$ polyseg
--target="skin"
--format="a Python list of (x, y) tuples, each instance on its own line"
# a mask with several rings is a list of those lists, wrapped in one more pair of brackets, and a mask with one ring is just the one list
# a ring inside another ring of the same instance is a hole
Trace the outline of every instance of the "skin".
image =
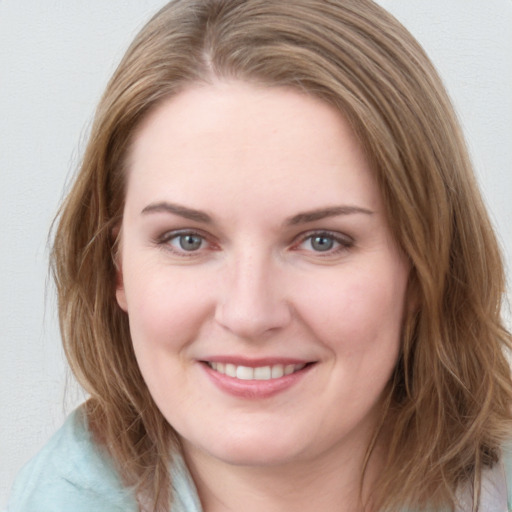
[[(238, 81), (193, 86), (160, 105), (144, 122), (135, 135), (129, 161), (126, 202), (121, 230), (117, 301), (128, 315), (135, 352), (142, 374), (160, 411), (183, 439), (184, 453), (206, 511), (301, 510), (360, 510), (358, 486), (364, 454), (376, 422), (382, 394), (397, 361), (409, 266), (391, 236), (378, 187), (358, 142), (340, 113), (319, 100), (287, 88), (261, 88)], [(269, 397), (236, 396), (216, 386), (204, 362), (216, 357), (246, 360), (290, 358), (311, 363), (290, 386)], [(378, 456), (372, 458), (367, 479), (370, 483), (379, 466)]]

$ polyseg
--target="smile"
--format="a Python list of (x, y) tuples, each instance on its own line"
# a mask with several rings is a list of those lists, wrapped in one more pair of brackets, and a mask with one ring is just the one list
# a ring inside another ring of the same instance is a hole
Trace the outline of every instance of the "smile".
[(229, 363), (213, 362), (206, 361), (206, 364), (215, 371), (223, 375), (241, 380), (262, 380), (262, 381), (282, 378), (283, 376), (287, 376), (303, 369), (306, 365), (306, 363), (298, 364), (286, 364), (288, 365), (279, 364), (268, 366), (252, 367), (237, 365)]

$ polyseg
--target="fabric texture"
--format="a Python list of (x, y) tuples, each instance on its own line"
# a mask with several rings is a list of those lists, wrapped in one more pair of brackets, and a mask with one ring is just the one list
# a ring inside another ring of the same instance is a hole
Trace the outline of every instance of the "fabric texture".
[[(109, 458), (99, 450), (91, 436), (81, 409), (77, 409), (68, 418), (64, 424), (37, 455), (23, 468), (17, 477), (5, 512), (138, 512), (138, 508), (133, 490), (123, 486)], [(175, 496), (175, 501), (170, 512), (201, 512), (200, 503), (192, 480), (181, 458), (177, 458), (171, 471)]]
[[(109, 458), (100, 451), (90, 435), (82, 411), (78, 408), (66, 421), (59, 431), (53, 436), (45, 447), (20, 472), (13, 487), (11, 497), (5, 512), (138, 512), (133, 490), (123, 486)], [(504, 448), (503, 463), (484, 473), (482, 488), (482, 512), (512, 512), (512, 446)], [(202, 512), (201, 506), (194, 484), (182, 458), (176, 457), (171, 471), (174, 493), (174, 502), (169, 512)], [(466, 512), (470, 510), (470, 491), (462, 490), (460, 494), (460, 505), (456, 512)]]

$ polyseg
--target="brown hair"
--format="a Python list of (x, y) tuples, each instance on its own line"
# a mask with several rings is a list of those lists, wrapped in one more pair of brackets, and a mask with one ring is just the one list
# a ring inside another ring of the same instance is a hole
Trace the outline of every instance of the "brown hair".
[(474, 489), (474, 511), (478, 506), (481, 470), (499, 461), (500, 446), (510, 429), (511, 380), (504, 350), (512, 342), (499, 317), (505, 281), (497, 243), (474, 179), (462, 134), (442, 83), (421, 47), (393, 17), (369, 0), (174, 0), (155, 15), (133, 42), (112, 78), (99, 105), (80, 171), (61, 209), (52, 256), (52, 266), (58, 290), (60, 323), (66, 353), (76, 377), (91, 397), (86, 406), (91, 429), (113, 457), (126, 484), (134, 486), (142, 500), (146, 496), (155, 510), (166, 509), (171, 498), (169, 466), (179, 440), (152, 400), (138, 368), (132, 348), (127, 316), (115, 303), (114, 228), (121, 223), (125, 188), (125, 162), (134, 131), (149, 111), (190, 84), (217, 78), (239, 79), (264, 85), (293, 87), (320, 98), (341, 111), (358, 136), (376, 173), (396, 240), (410, 259), (412, 269), (408, 293), (418, 306), (405, 321), (401, 355), (389, 387), (383, 422), (391, 433), (385, 470), (372, 493), (378, 510), (395, 510), (405, 505), (454, 507), (456, 488), (468, 482)]

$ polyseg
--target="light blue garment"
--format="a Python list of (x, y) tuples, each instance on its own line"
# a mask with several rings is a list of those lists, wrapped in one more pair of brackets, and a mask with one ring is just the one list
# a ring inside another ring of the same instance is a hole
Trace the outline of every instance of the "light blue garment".
[[(53, 436), (45, 447), (21, 470), (14, 484), (6, 512), (138, 512), (138, 507), (132, 490), (123, 486), (109, 458), (99, 450), (91, 437), (80, 409), (77, 409), (66, 421), (59, 431)], [(175, 499), (171, 512), (201, 512), (201, 507), (194, 485), (180, 457), (172, 468), (172, 477)]]
[[(17, 477), (6, 512), (138, 512), (133, 491), (122, 485), (109, 458), (102, 453), (92, 439), (80, 408), (69, 417), (65, 423), (38, 455), (25, 466)], [(512, 512), (512, 450), (505, 449), (503, 463), (483, 474), (481, 512)], [(179, 457), (175, 461), (171, 471), (175, 499), (170, 512), (201, 512), (201, 505), (194, 485), (183, 460)], [(470, 510), (464, 502), (464, 493), (461, 493), (461, 505), (457, 510), (463, 512)]]

